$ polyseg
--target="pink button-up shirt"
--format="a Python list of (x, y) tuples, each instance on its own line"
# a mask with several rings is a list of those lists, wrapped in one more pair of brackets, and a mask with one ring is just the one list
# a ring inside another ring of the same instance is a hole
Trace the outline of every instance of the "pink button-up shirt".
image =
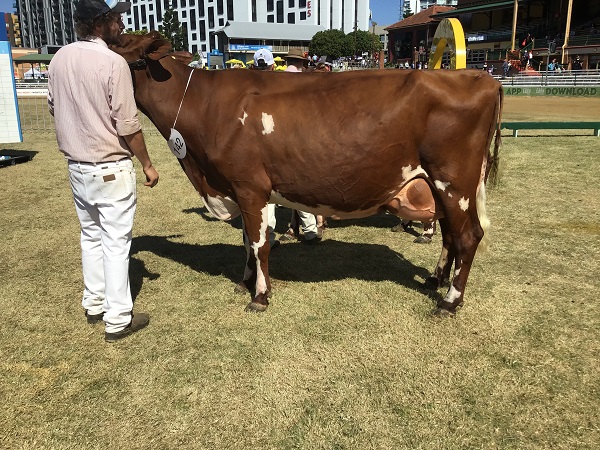
[(60, 49), (53, 58), (49, 68), (49, 80), (48, 103), (51, 114), (54, 116), (56, 133), (59, 148), (69, 160), (95, 163), (121, 160), (133, 155), (122, 137), (135, 133), (141, 128), (134, 96), (131, 72), (125, 59), (109, 49), (103, 39), (95, 38), (90, 41), (79, 41), (68, 45)]

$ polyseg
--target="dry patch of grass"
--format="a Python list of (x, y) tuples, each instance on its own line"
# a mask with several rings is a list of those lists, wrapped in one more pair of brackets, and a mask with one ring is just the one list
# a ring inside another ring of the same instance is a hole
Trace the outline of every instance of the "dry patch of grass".
[[(389, 232), (396, 221), (388, 216), (333, 223), (321, 246), (309, 247), (286, 242), (271, 257), (274, 296), (265, 314), (244, 314), (248, 297), (235, 295), (232, 288), (242, 275), (244, 258), (239, 225), (212, 221), (162, 139), (150, 135), (148, 145), (162, 178), (155, 190), (140, 186), (130, 275), (138, 309), (152, 314), (149, 328), (114, 346), (103, 343), (101, 326), (87, 326), (79, 305), (81, 289), (77, 224), (66, 173), (52, 134), (27, 134), (25, 142), (14, 147), (40, 151), (33, 161), (0, 170), (2, 250), (0, 276), (0, 448), (231, 448), (326, 449), (595, 448), (600, 440), (599, 420), (600, 350), (597, 273), (600, 250), (597, 137), (504, 138), (504, 174), (500, 187), (487, 194), (494, 244), (490, 252), (476, 257), (463, 308), (454, 320), (435, 320), (429, 315), (440, 293), (423, 290), (420, 284), (437, 262), (441, 243), (437, 234), (432, 245), (414, 245), (410, 234)], [(282, 228), (288, 212), (279, 210)]]

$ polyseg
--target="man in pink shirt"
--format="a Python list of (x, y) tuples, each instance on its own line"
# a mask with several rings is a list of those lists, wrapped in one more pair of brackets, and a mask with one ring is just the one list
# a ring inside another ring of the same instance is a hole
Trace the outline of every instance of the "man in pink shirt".
[(84, 288), (82, 304), (89, 324), (105, 321), (105, 341), (115, 342), (145, 327), (149, 322), (149, 315), (142, 313), (133, 314), (133, 305), (129, 282), (129, 258), (136, 201), (136, 177), (131, 157), (135, 156), (140, 162), (147, 181), (145, 185), (151, 188), (157, 184), (159, 177), (148, 155), (138, 116), (129, 66), (122, 57), (108, 49), (107, 44), (114, 43), (125, 27), (120, 14), (127, 11), (132, 4), (115, 0), (78, 0), (75, 11), (75, 27), (79, 40), (60, 49), (55, 55), (49, 69), (48, 106), (54, 118), (58, 146), (68, 162), (69, 176), (77, 214), (80, 222)]

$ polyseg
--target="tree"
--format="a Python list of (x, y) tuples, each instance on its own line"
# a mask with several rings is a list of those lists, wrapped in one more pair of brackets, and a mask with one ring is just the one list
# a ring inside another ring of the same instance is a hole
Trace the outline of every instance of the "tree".
[(411, 8), (410, 1), (405, 1), (404, 5), (404, 9), (403, 18), (405, 19), (413, 15), (414, 15)]
[(331, 57), (333, 59), (337, 59), (341, 57), (350, 54), (350, 50), (347, 46), (346, 36), (344, 34), (342, 30), (325, 30), (317, 33), (313, 36), (309, 45), (309, 53), (320, 56), (326, 55)]
[(187, 34), (179, 21), (177, 13), (172, 6), (170, 8), (166, 9), (163, 16), (162, 25), (159, 26), (159, 31), (165, 38), (169, 40), (176, 51), (187, 50), (188, 45), (187, 38)]
[(372, 53), (377, 52), (383, 48), (382, 44), (378, 36), (370, 32), (362, 30), (359, 30), (346, 34), (346, 44), (350, 52), (345, 55), (346, 57), (351, 55), (358, 56), (365, 52)]

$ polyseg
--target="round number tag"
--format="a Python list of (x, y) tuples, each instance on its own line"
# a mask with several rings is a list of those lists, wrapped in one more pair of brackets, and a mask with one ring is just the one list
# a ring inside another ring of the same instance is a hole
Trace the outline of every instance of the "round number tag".
[(168, 141), (168, 145), (171, 150), (175, 156), (179, 159), (183, 159), (186, 155), (186, 145), (184, 140), (182, 136), (176, 129), (172, 128), (171, 131), (170, 137)]

